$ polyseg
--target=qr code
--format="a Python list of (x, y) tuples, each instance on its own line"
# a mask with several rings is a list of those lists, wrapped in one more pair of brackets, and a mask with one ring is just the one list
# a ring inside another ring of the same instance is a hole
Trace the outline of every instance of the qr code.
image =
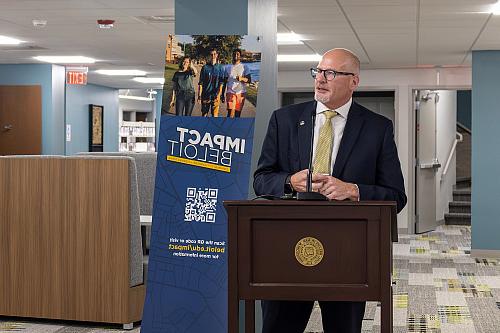
[(218, 189), (213, 189), (207, 188), (203, 189), (199, 188), (187, 188), (186, 200), (185, 215), (185, 222), (206, 222), (213, 223), (215, 222), (218, 191)]

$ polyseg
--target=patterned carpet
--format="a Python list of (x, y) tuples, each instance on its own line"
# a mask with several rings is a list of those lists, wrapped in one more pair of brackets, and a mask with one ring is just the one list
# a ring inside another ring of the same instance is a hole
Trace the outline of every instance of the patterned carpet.
[[(393, 312), (394, 332), (421, 333), (500, 333), (500, 264), (499, 260), (478, 259), (470, 257), (470, 227), (440, 226), (436, 231), (420, 235), (400, 235), (399, 242), (393, 246), (394, 267), (393, 278), (396, 282), (393, 295)], [(376, 302), (368, 302), (363, 325), (363, 333), (380, 332), (380, 308)], [(312, 315), (306, 332), (322, 332), (320, 310), (317, 306)]]
[[(400, 235), (400, 242), (393, 245), (394, 267), (393, 277), (396, 282), (394, 290), (394, 332), (403, 333), (500, 333), (500, 261), (496, 260), (470, 258), (470, 227), (441, 226), (435, 232), (419, 235)], [(98, 325), (86, 326), (65, 322), (14, 321), (0, 317), (0, 332), (47, 333), (83, 333), (140, 332), (140, 328), (136, 327), (131, 331), (121, 331), (118, 326)], [(375, 302), (368, 302), (363, 325), (363, 333), (380, 332), (380, 309)], [(322, 332), (320, 309), (316, 306), (306, 332)]]

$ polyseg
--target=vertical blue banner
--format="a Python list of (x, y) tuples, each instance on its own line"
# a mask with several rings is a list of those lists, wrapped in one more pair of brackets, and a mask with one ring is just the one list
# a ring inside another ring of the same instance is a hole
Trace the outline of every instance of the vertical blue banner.
[(226, 118), (180, 117), (164, 115), (161, 120), (156, 178), (152, 232), (147, 289), (141, 332), (146, 333), (176, 333), (191, 332), (223, 333), (227, 331), (227, 215), (222, 204), (224, 200), (247, 199), (254, 127), (254, 118)]

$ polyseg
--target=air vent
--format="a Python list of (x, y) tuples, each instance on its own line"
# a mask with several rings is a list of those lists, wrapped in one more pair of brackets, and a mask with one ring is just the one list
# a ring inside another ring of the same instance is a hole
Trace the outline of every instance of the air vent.
[(175, 17), (172, 15), (168, 15), (166, 16), (136, 16), (137, 19), (143, 22), (148, 23), (174, 23), (175, 21)]
[(0, 51), (32, 51), (47, 50), (47, 48), (35, 45), (23, 45), (17, 46), (7, 45), (5, 46), (0, 46)]

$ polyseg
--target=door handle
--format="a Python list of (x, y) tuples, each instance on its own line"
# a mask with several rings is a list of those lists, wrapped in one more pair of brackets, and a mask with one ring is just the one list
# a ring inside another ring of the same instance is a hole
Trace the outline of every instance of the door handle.
[(6, 125), (4, 125), (3, 128), (5, 131), (8, 131), (13, 129), (13, 126), (10, 124)]
[(438, 162), (434, 162), (430, 163), (423, 163), (419, 165), (420, 169), (437, 169), (441, 167), (441, 164)]

